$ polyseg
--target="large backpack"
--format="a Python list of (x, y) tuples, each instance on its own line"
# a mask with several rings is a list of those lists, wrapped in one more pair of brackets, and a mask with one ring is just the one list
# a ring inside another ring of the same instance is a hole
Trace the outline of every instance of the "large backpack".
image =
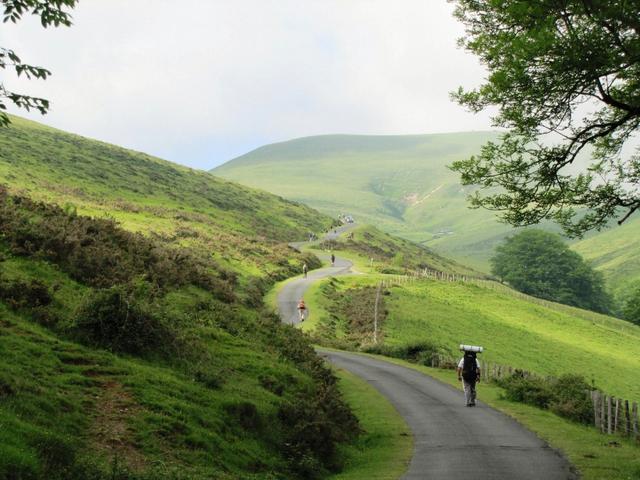
[(465, 351), (464, 356), (464, 361), (462, 371), (462, 377), (468, 382), (475, 382), (477, 379), (477, 369), (476, 352), (471, 352)]

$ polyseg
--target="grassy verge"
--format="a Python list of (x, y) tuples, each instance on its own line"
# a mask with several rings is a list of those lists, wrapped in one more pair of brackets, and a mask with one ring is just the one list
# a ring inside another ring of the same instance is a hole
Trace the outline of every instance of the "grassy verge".
[(344, 470), (339, 474), (331, 476), (328, 480), (394, 480), (399, 478), (406, 470), (412, 454), (413, 440), (408, 427), (394, 407), (373, 387), (365, 381), (343, 369), (335, 371), (339, 379), (339, 387), (346, 401), (358, 418), (363, 432), (356, 442), (343, 448), (346, 461)]
[[(640, 479), (640, 448), (633, 442), (618, 436), (606, 436), (599, 433), (593, 428), (568, 421), (548, 411), (542, 410), (525, 404), (509, 401), (503, 398), (503, 389), (495, 385), (482, 383), (478, 388), (480, 400), (510, 416), (532, 431), (554, 448), (563, 453), (574, 466), (578, 469), (584, 480), (621, 480)], [(372, 355), (377, 358), (416, 370), (457, 388), (459, 385), (453, 371), (437, 369), (413, 364), (405, 361)]]

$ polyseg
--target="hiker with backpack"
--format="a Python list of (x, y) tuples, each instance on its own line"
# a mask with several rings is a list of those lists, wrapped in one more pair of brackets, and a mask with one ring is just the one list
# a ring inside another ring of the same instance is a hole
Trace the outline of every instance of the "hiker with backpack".
[(331, 257), (331, 265), (334, 266), (335, 266), (335, 260), (336, 258), (334, 254), (332, 252)]
[(306, 261), (304, 264), (303, 262), (302, 270), (304, 278), (307, 278), (308, 268)]
[(465, 353), (459, 362), (457, 369), (458, 380), (462, 381), (466, 405), (468, 407), (472, 407), (476, 405), (476, 383), (480, 381), (481, 375), (480, 363), (477, 358), (477, 353), (482, 352), (483, 348), (464, 345), (460, 345), (460, 349)]

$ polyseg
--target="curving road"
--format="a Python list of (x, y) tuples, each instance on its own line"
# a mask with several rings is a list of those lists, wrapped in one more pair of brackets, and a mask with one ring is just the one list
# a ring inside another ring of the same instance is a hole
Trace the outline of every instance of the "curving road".
[[(388, 398), (411, 428), (414, 438), (414, 453), (407, 472), (402, 478), (406, 480), (422, 479), (449, 480), (467, 479), (480, 480), (561, 480), (577, 478), (572, 472), (567, 461), (532, 433), (507, 416), (488, 407), (480, 401), (475, 409), (465, 407), (462, 392), (412, 369), (356, 354), (318, 349), (319, 354), (337, 366), (345, 369), (363, 378)], [(482, 391), (481, 385), (478, 391), (481, 397)]]
[[(310, 271), (308, 273), (307, 278), (296, 278), (285, 285), (279, 293), (277, 298), (278, 310), (283, 321), (288, 324), (295, 325), (300, 323), (297, 310), (297, 304), (309, 287), (317, 280), (331, 276), (336, 276), (350, 273), (353, 263), (344, 259), (336, 258), (334, 266)], [(324, 240), (333, 240), (337, 238), (342, 234), (356, 227), (356, 224), (347, 224), (330, 231), (325, 235)], [(308, 242), (297, 242), (289, 244), (294, 248), (299, 249)], [(328, 260), (330, 255), (320, 255), (321, 260)], [(307, 308), (307, 319), (312, 312)]]
[[(412, 459), (403, 480), (415, 480), (419, 479), (446, 480), (470, 479), (477, 480), (563, 480), (576, 478), (566, 460), (537, 437), (514, 420), (490, 408), (481, 402), (474, 408), (465, 407), (462, 392), (414, 370), (362, 355), (318, 349), (319, 354), (334, 364), (363, 378), (388, 398), (408, 424), (414, 435), (414, 450)], [(287, 283), (278, 296), (278, 305), (283, 322), (299, 324), (296, 308), (299, 299), (314, 281), (329, 276), (349, 273), (352, 264), (346, 260), (336, 259), (336, 266), (309, 272), (307, 280), (300, 278)], [(349, 224), (342, 232), (354, 227)], [(339, 230), (333, 236), (341, 235)], [(480, 385), (479, 396), (483, 392)]]

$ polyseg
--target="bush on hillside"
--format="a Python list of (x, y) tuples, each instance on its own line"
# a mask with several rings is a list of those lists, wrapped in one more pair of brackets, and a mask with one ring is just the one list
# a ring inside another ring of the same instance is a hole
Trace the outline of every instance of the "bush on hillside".
[(585, 424), (590, 424), (593, 418), (593, 404), (590, 398), (587, 398), (585, 391), (591, 391), (592, 387), (581, 375), (574, 375), (566, 374), (551, 382), (555, 397), (551, 403), (550, 408), (554, 413), (578, 422)]
[(130, 286), (116, 286), (95, 291), (85, 301), (81, 306), (75, 316), (72, 331), (82, 342), (115, 352), (139, 355), (172, 347), (175, 341), (175, 334), (160, 317), (150, 303), (150, 297), (144, 286), (140, 284), (134, 287)]
[(505, 397), (510, 400), (524, 403), (544, 409), (548, 409), (554, 398), (554, 394), (548, 381), (538, 377), (525, 377), (521, 372), (517, 372), (504, 380), (500, 380), (499, 383), (505, 390)]
[(390, 345), (382, 344), (366, 346), (363, 351), (367, 353), (377, 354), (395, 358), (398, 358), (412, 362), (428, 366), (433, 366), (433, 361), (434, 355), (441, 353), (441, 349), (434, 343), (426, 341), (420, 341), (401, 345)]
[(544, 409), (548, 409), (559, 415), (584, 424), (589, 424), (592, 419), (593, 403), (584, 393), (592, 388), (581, 375), (564, 375), (558, 378), (525, 377), (522, 371), (516, 371), (514, 374), (504, 379), (497, 380), (497, 383), (505, 389), (505, 397), (510, 400), (529, 404)]
[(40, 307), (48, 305), (52, 302), (52, 297), (47, 286), (42, 282), (36, 279), (26, 281), (19, 279), (7, 279), (0, 276), (0, 300), (3, 300), (11, 309), (29, 308)]
[(9, 195), (6, 189), (0, 185), (0, 232), (14, 255), (42, 258), (58, 265), (75, 280), (95, 288), (106, 288), (129, 282), (138, 277), (144, 276), (149, 281), (164, 289), (191, 284), (206, 289), (224, 301), (234, 301), (233, 287), (238, 283), (235, 274), (222, 268), (208, 255), (181, 248), (168, 248), (141, 235), (123, 230), (113, 219), (105, 218), (101, 219), (69, 214), (60, 207), (18, 196)]
[(319, 478), (325, 470), (336, 471), (340, 469), (342, 461), (337, 447), (338, 443), (344, 442), (354, 438), (360, 431), (358, 420), (344, 402), (337, 384), (337, 378), (316, 353), (305, 335), (298, 329), (282, 324), (279, 318), (272, 314), (264, 314), (256, 330), (261, 332), (263, 342), (280, 352), (281, 355), (313, 378), (314, 383), (297, 394), (295, 399), (279, 407), (277, 418), (283, 429), (283, 441), (280, 445), (280, 449), (288, 460), (291, 469), (299, 478), (310, 479)]
[(640, 326), (640, 285), (636, 285), (635, 287), (625, 300), (624, 300), (622, 310), (622, 317), (627, 320)]
[(558, 235), (539, 230), (525, 230), (506, 239), (496, 250), (496, 255), (491, 259), (492, 273), (518, 290), (526, 294), (582, 308), (605, 313), (610, 311), (612, 301), (604, 286), (604, 279), (601, 273), (596, 271), (577, 253), (571, 250)]

